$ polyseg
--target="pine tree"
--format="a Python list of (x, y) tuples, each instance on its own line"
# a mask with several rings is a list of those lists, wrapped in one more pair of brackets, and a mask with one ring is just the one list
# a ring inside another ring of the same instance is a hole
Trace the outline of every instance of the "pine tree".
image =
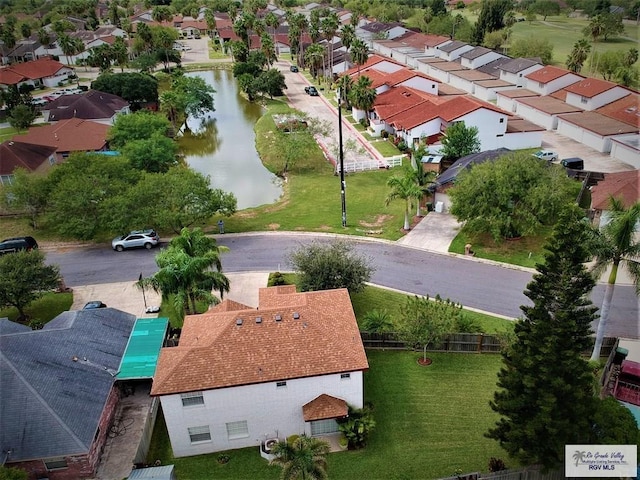
[(590, 324), (594, 320), (596, 308), (591, 303), (588, 296), (595, 283), (583, 265), (589, 258), (590, 231), (579, 210), (572, 208), (562, 215), (546, 248), (545, 262), (536, 266), (538, 271), (524, 293), (532, 302), (532, 306), (521, 306), (524, 316), (515, 327), (516, 341), (503, 355), (503, 366), (498, 375), (498, 389), (490, 406), (502, 416), (494, 428), (490, 429), (486, 436), (497, 440), (510, 455), (525, 464), (540, 464), (547, 469), (562, 466), (565, 444), (588, 443), (591, 421), (595, 407), (592, 384), (592, 376), (586, 360), (580, 354), (590, 348)]

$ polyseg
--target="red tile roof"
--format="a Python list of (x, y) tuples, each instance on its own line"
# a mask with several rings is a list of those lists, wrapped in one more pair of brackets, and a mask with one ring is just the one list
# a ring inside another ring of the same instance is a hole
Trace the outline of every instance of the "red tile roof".
[(304, 420), (307, 422), (326, 419), (341, 418), (348, 416), (348, 407), (346, 402), (342, 399), (325, 394), (322, 394), (302, 407)]
[(381, 62), (388, 62), (399, 66), (404, 68), (405, 65), (392, 59), (375, 54), (374, 55), (370, 55), (366, 63), (360, 66), (361, 67), (356, 66), (347, 71), (345, 74), (351, 76), (358, 73), (358, 70), (362, 74), (364, 71), (373, 67), (377, 64)]
[[(424, 103), (427, 95), (416, 90), (403, 86), (399, 86), (382, 93), (376, 97), (373, 108), (379, 118), (384, 119), (388, 118), (401, 112), (413, 107)], [(430, 97), (438, 98), (431, 95)]]
[(36, 145), (12, 140), (3, 142), (0, 146), (0, 175), (11, 175), (16, 168), (23, 168), (30, 172), (37, 170), (56, 151), (55, 147)]
[(609, 117), (637, 127), (640, 127), (640, 95), (636, 93), (633, 93), (597, 109), (596, 112)]
[(95, 122), (74, 118), (68, 120), (59, 122), (54, 124), (31, 127), (26, 135), (23, 135), (14, 137), (17, 141), (39, 145), (46, 145), (54, 147), (58, 153), (82, 151), (98, 151), (104, 149), (106, 145), (107, 130), (111, 127)]
[(449, 122), (457, 119), (465, 115), (481, 108), (493, 111), (506, 116), (510, 116), (511, 115), (490, 103), (479, 100), (469, 96), (456, 96), (441, 105), (442, 114), (440, 116), (445, 120)]
[(331, 374), (367, 370), (368, 363), (347, 289), (300, 293), (295, 293), (295, 287), (273, 287), (259, 290), (259, 308), (232, 310), (229, 305), (215, 308), (204, 314), (186, 317), (178, 347), (162, 348), (151, 392), (155, 396), (244, 385)]
[(591, 208), (599, 210), (609, 210), (609, 197), (612, 196), (622, 201), (623, 205), (627, 208), (640, 200), (640, 169), (629, 172), (609, 173), (605, 174), (605, 178), (596, 185), (591, 188)]
[(591, 98), (602, 93), (619, 86), (615, 83), (603, 80), (592, 78), (585, 78), (585, 79), (577, 83), (571, 85), (565, 88), (566, 91), (575, 94), (588, 98)]
[(526, 75), (525, 76), (527, 79), (545, 84), (549, 82), (571, 73), (573, 73), (565, 69), (560, 68), (553, 66), (547, 65), (547, 66)]
[(28, 79), (34, 80), (52, 76), (64, 68), (70, 68), (49, 57), (44, 57), (37, 60), (21, 63), (14, 64), (10, 66), (0, 69), (0, 84), (10, 85), (19, 83), (21, 81)]

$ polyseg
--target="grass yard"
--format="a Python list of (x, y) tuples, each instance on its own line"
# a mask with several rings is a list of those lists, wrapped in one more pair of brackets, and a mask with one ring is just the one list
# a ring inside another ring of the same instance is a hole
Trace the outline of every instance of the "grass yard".
[(543, 262), (544, 244), (551, 231), (546, 229), (538, 235), (525, 237), (518, 240), (510, 241), (504, 241), (497, 245), (489, 234), (469, 235), (464, 229), (459, 232), (450, 245), (449, 252), (455, 253), (464, 254), (464, 248), (467, 243), (472, 244), (472, 249), (477, 257), (531, 268), (535, 268), (535, 264)]
[[(463, 472), (486, 471), (490, 456), (503, 458), (509, 467), (517, 467), (515, 463), (509, 460), (496, 442), (483, 436), (498, 418), (487, 405), (495, 389), (496, 376), (501, 364), (500, 355), (448, 354), (429, 354), (434, 363), (428, 367), (419, 367), (416, 361), (420, 353), (401, 351), (388, 352), (371, 350), (367, 352), (370, 368), (365, 374), (365, 401), (373, 404), (376, 427), (366, 448), (359, 451), (333, 453), (328, 456), (328, 474), (331, 479), (430, 479), (452, 475), (457, 468)], [(159, 458), (164, 464), (175, 463), (177, 477), (182, 480), (217, 479), (277, 479), (281, 469), (269, 466), (259, 455), (257, 447), (224, 452), (230, 456), (229, 464), (219, 465), (216, 460), (218, 453), (173, 459), (163, 420), (159, 415), (148, 459), (151, 463)]]
[[(46, 323), (61, 313), (70, 309), (73, 302), (73, 293), (46, 293), (43, 297), (34, 301), (29, 307), (25, 309), (25, 313), (29, 316), (30, 321), (36, 321), (42, 323)], [(17, 320), (18, 314), (18, 310), (12, 307), (8, 308), (0, 309), (0, 318), (6, 317), (13, 321)]]
[(4, 128), (0, 128), (0, 143), (5, 142), (3, 141), (9, 140), (14, 136), (20, 133), (19, 132), (18, 130), (12, 127), (6, 127)]
[(399, 149), (391, 142), (387, 140), (380, 140), (371, 142), (371, 145), (377, 150), (385, 157), (390, 157), (402, 154)]

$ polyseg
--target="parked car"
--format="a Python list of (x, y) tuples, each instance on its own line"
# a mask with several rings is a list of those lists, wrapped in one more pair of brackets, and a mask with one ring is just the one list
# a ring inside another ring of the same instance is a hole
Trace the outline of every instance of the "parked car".
[(571, 158), (569, 158), (561, 160), (561, 165), (568, 169), (577, 170), (583, 170), (584, 168), (584, 162), (582, 159), (575, 157)]
[(315, 86), (307, 86), (306, 88), (305, 86), (305, 91), (308, 95), (313, 96), (319, 96), (319, 92), (317, 90)]
[(86, 305), (82, 308), (85, 309), (92, 309), (107, 308), (107, 305), (105, 304), (101, 301), (97, 300), (98, 301), (91, 301), (85, 304)]
[(536, 152), (532, 155), (540, 159), (546, 160), (549, 162), (555, 161), (559, 158), (557, 153), (553, 151), (549, 150), (541, 150)]
[(0, 242), (0, 255), (10, 253), (14, 253), (20, 251), (30, 251), (38, 248), (37, 241), (33, 237), (29, 236), (19, 237), (9, 238), (5, 239)]
[(299, 70), (297, 66), (293, 65), (290, 66), (290, 71), (295, 73), (299, 72)]
[(147, 249), (150, 249), (160, 243), (160, 239), (157, 233), (152, 229), (145, 230), (140, 230), (132, 231), (129, 233), (120, 237), (116, 237), (112, 242), (112, 248), (117, 251), (121, 252), (126, 249), (133, 248), (139, 248), (143, 247)]

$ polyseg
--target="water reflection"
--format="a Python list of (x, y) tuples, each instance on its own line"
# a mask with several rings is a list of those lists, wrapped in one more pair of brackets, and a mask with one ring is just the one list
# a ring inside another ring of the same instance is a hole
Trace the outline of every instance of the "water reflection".
[(199, 76), (212, 85), (216, 92), (214, 96), (215, 111), (208, 113), (201, 118), (190, 118), (188, 123), (189, 129), (179, 140), (181, 151), (187, 163), (197, 171), (210, 176), (212, 187), (234, 193), (238, 201), (238, 209), (242, 209), (272, 203), (278, 200), (282, 192), (281, 180), (263, 166), (255, 148), (255, 135), (253, 127), (262, 114), (261, 106), (249, 102), (241, 96), (231, 72), (222, 70), (211, 71), (190, 73), (189, 75)]

